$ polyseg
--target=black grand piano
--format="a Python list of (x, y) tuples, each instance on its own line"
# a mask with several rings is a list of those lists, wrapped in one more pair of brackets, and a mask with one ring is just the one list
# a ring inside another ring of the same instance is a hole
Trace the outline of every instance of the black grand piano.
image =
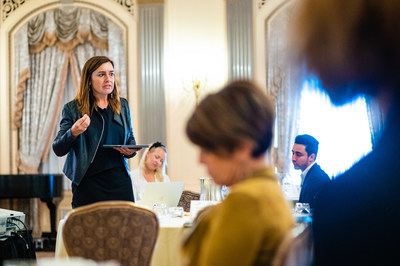
[(51, 230), (49, 238), (56, 238), (56, 216), (58, 204), (61, 200), (63, 196), (63, 174), (40, 174), (4, 175), (0, 175), (0, 199), (32, 198), (40, 198), (40, 200), (46, 203), (50, 213), (50, 218)]

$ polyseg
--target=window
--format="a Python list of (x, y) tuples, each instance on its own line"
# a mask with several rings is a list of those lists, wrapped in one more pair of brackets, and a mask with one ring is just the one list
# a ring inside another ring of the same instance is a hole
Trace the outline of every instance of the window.
[[(320, 83), (314, 80), (309, 80), (304, 83), (301, 96), (300, 108), (299, 129), (298, 134), (308, 134), (314, 136), (319, 142), (319, 149), (316, 161), (321, 167), (330, 177), (335, 176), (347, 170), (356, 162), (372, 150), (372, 146), (366, 107), (366, 103), (364, 97), (360, 97), (349, 103), (343, 106), (334, 106), (330, 101), (329, 97), (324, 91), (320, 89)], [(292, 166), (290, 174), (293, 184), (300, 185), (300, 170), (295, 170)]]

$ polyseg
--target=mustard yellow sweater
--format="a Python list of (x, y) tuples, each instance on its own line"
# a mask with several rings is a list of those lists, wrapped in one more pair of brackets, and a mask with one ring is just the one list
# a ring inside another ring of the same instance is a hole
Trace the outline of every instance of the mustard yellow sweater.
[(251, 177), (231, 187), (231, 191), (227, 198), (219, 204), (212, 207), (205, 213), (183, 245), (183, 260), (188, 265), (211, 266), (216, 265), (220, 266), (227, 265), (266, 265), (270, 263), (279, 242), (284, 233), (294, 225), (292, 215), (274, 175), (273, 169), (265, 167), (253, 173)]

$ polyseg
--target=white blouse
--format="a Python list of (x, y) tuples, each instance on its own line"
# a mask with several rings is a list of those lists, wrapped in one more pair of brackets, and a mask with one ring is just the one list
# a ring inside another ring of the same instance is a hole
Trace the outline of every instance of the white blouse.
[[(136, 202), (140, 201), (142, 198), (144, 190), (148, 182), (147, 181), (141, 173), (140, 167), (138, 167), (130, 172), (132, 183), (135, 201)], [(169, 176), (165, 175), (164, 176), (164, 181), (162, 182), (170, 182), (170, 180)], [(160, 182), (156, 177), (155, 182)]]

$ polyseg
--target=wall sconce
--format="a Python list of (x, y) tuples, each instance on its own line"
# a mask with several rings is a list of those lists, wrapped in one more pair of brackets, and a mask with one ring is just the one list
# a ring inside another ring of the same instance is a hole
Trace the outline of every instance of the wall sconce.
[(190, 89), (186, 88), (185, 84), (184, 87), (183, 85), (185, 91), (186, 91), (189, 93), (193, 93), (195, 98), (196, 104), (197, 105), (198, 105), (200, 100), (200, 96), (201, 92), (205, 89), (207, 82), (207, 77), (205, 77), (203, 82), (202, 82), (197, 78), (192, 78), (192, 85)]

